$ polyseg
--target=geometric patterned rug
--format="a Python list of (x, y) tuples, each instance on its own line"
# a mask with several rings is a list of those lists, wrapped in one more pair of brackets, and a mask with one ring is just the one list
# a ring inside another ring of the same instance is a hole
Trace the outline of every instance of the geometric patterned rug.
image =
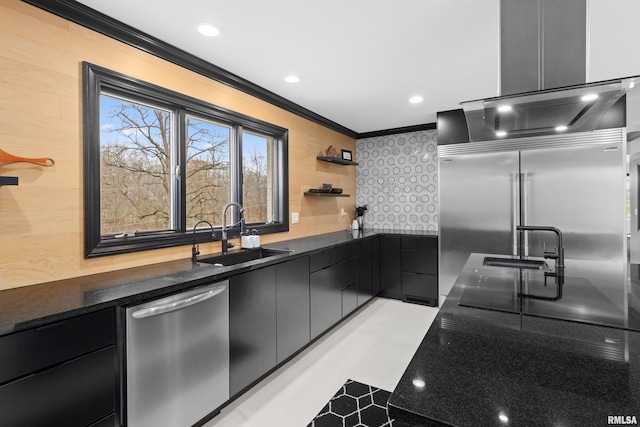
[(393, 427), (393, 421), (389, 417), (387, 411), (387, 404), (391, 393), (387, 391), (354, 381), (349, 379), (317, 415), (307, 427)]

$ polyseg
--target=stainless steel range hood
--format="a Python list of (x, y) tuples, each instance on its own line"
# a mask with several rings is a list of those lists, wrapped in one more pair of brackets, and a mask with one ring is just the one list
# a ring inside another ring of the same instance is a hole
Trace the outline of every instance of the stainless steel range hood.
[(597, 129), (602, 118), (621, 97), (634, 86), (639, 77), (631, 77), (573, 86), (471, 101), (461, 103), (466, 119), (471, 142), (567, 133), (591, 131)]

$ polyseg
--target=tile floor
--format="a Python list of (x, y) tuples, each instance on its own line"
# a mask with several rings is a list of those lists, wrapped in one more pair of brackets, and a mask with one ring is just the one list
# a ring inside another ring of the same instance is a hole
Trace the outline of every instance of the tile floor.
[(438, 311), (437, 308), (405, 303), (395, 300), (376, 298), (365, 307), (262, 381), (221, 411), (219, 415), (207, 423), (204, 427), (306, 427), (342, 385), (350, 379), (392, 392)]

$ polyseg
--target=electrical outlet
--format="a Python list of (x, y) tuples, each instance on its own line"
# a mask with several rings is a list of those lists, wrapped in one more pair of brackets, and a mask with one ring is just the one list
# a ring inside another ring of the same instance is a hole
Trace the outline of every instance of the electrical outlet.
[(340, 211), (341, 217), (342, 217), (346, 216), (346, 212), (345, 212), (344, 208), (341, 208), (341, 213)]
[(292, 215), (292, 224), (296, 224), (299, 223), (299, 213), (297, 212), (293, 212)]

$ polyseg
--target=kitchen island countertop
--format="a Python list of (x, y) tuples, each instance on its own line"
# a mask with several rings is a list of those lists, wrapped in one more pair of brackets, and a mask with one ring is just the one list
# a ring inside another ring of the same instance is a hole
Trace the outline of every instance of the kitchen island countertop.
[[(614, 420), (640, 424), (640, 333), (637, 321), (640, 292), (640, 281), (618, 277), (616, 265), (610, 271), (616, 272), (608, 283), (612, 286), (617, 282), (621, 292), (599, 286), (607, 276), (596, 262), (584, 272), (585, 263), (567, 263), (567, 282), (560, 303), (563, 310), (550, 309), (558, 292), (551, 283), (547, 288), (533, 285), (528, 292), (538, 295), (541, 291), (547, 299), (516, 298), (515, 294), (524, 290), (519, 284), (515, 288), (513, 278), (519, 270), (492, 266), (497, 275), (482, 265), (482, 254), (473, 254), (468, 262), (389, 400), (389, 416), (410, 425), (421, 426), (442, 425), (465, 426), (605, 426)], [(578, 296), (584, 292), (593, 292), (593, 284), (606, 300), (605, 308), (622, 310), (622, 315), (589, 317), (583, 311), (589, 307), (581, 307)], [(511, 290), (496, 292), (496, 287), (487, 284), (497, 277), (498, 282), (506, 276), (511, 278)], [(637, 279), (638, 265), (629, 269)], [(574, 312), (575, 318), (568, 320), (566, 310)], [(491, 292), (495, 293), (497, 301), (492, 308)], [(593, 275), (599, 279), (584, 282)], [(625, 272), (629, 266), (620, 266)], [(489, 293), (481, 292), (484, 286)], [(524, 277), (536, 277), (528, 273)]]

